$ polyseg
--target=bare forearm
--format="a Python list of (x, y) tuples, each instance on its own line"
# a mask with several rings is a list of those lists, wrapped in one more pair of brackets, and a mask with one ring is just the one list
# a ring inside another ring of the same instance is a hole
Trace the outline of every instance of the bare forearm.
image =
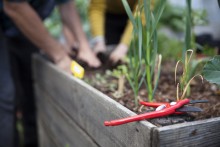
[(89, 46), (85, 33), (84, 33), (80, 19), (75, 6), (74, 3), (70, 2), (63, 4), (59, 7), (60, 9), (61, 17), (62, 21), (70, 30), (74, 35), (75, 37), (76, 35), (76, 40), (77, 40), (79, 44), (81, 49), (84, 49), (89, 47)]
[(97, 68), (98, 67), (101, 65), (101, 62), (100, 62), (92, 51), (90, 47), (85, 34), (83, 31), (82, 25), (75, 6), (72, 2), (70, 2), (60, 5), (60, 9), (61, 17), (63, 24), (67, 26), (70, 30), (74, 37), (75, 35), (76, 39), (78, 42), (79, 52), (78, 50), (77, 58), (84, 61), (91, 67)]
[[(62, 48), (60, 44), (54, 39), (52, 38), (44, 26), (41, 20), (37, 14), (30, 6), (27, 2), (16, 3), (8, 2), (4, 1), (4, 10), (9, 17), (14, 21), (17, 26), (27, 38), (28, 38), (37, 46), (45, 52), (55, 61), (62, 57), (62, 52), (60, 52)], [(56, 53), (59, 52), (59, 54)]]

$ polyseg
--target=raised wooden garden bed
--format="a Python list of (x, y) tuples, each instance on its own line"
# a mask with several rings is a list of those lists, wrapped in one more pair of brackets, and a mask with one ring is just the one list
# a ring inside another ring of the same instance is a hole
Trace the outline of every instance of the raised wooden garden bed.
[(165, 146), (172, 147), (194, 146), (203, 147), (220, 145), (220, 117), (198, 121), (196, 121), (168, 126), (162, 127), (157, 127), (147, 121), (136, 122), (114, 127), (105, 127), (102, 123), (106, 120), (110, 120), (130, 116), (135, 114), (123, 106), (89, 85), (82, 81), (57, 69), (55, 66), (38, 55), (35, 55), (33, 59), (34, 69), (34, 80), (38, 114), (38, 121), (40, 144), (41, 147), (90, 147), (94, 146), (109, 147), (150, 147)]

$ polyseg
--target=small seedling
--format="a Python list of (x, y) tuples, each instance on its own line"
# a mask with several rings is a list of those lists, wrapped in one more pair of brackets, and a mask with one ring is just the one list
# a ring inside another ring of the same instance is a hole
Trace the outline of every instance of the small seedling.
[(125, 81), (125, 76), (126, 76), (128, 72), (127, 67), (126, 65), (121, 65), (116, 68), (118, 69), (114, 69), (112, 73), (112, 76), (118, 79), (118, 89), (113, 95), (117, 98), (119, 98), (123, 96), (124, 94), (124, 89), (125, 85), (124, 87)]

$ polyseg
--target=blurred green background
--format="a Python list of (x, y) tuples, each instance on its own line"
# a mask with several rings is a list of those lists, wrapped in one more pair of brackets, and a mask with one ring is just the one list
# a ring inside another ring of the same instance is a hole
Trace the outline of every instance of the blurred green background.
[[(158, 43), (159, 41), (158, 47), (159, 51), (163, 56), (163, 60), (169, 59), (173, 59), (175, 60), (180, 59), (183, 46), (184, 42), (185, 20), (186, 7), (184, 7), (173, 5), (169, 3), (167, 3), (165, 9), (158, 26), (159, 26), (158, 31)], [(48, 29), (53, 36), (58, 39), (60, 38), (61, 30), (62, 26), (61, 26), (59, 14), (57, 9), (55, 9), (49, 18), (45, 20), (45, 24)], [(81, 23), (82, 21), (84, 31), (85, 31), (87, 36), (89, 39), (91, 38), (89, 22), (88, 23), (88, 18), (87, 11), (89, 3), (89, 0), (75, 0), (75, 3), (81, 18)], [(206, 11), (203, 9), (192, 10), (192, 21), (193, 26), (198, 25), (206, 25), (208, 24)], [(216, 53), (212, 50), (211, 51), (209, 46), (204, 46), (202, 49), (209, 49), (208, 54), (212, 55)], [(195, 44), (195, 46), (199, 47), (201, 48), (201, 46)]]

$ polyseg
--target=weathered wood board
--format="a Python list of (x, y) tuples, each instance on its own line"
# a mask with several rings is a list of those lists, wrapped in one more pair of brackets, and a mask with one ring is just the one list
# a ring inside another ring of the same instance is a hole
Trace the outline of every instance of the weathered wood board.
[[(131, 124), (114, 127), (105, 127), (103, 124), (105, 120), (109, 120), (117, 118), (121, 118), (135, 114), (126, 108), (122, 106), (113, 100), (82, 81), (77, 79), (72, 76), (62, 72), (48, 62), (39, 57), (35, 57), (34, 64), (35, 69), (34, 70), (35, 76), (34, 80), (36, 85), (48, 93), (51, 97), (52, 101), (57, 104), (58, 107), (87, 134), (98, 146), (113, 147), (123, 146), (130, 147), (146, 147), (151, 146), (150, 142), (151, 138), (150, 132), (155, 126), (148, 122), (147, 121), (130, 123)], [(37, 101), (41, 101), (42, 99), (38, 94), (37, 97)], [(39, 112), (44, 106), (38, 105)], [(69, 131), (75, 131), (70, 129), (69, 129)], [(35, 91), (37, 93), (40, 91)]]
[(41, 121), (38, 117), (38, 132), (40, 139), (39, 137), (40, 143), (39, 142), (40, 146), (45, 147), (50, 147), (55, 146), (53, 147), (58, 147), (57, 143), (53, 140), (53, 137), (52, 137), (50, 132), (45, 125), (44, 126), (42, 121), (41, 123)]
[[(78, 145), (82, 142), (85, 142), (81, 139), (85, 137), (87, 143), (91, 142), (91, 146), (114, 147), (149, 147), (166, 146), (170, 147), (195, 146), (220, 146), (220, 118), (209, 119), (201, 121), (197, 121), (169, 126), (163, 127), (157, 127), (147, 121), (135, 122), (115, 127), (105, 127), (102, 123), (106, 120), (110, 120), (135, 115), (135, 114), (110, 98), (82, 81), (57, 69), (54, 65), (48, 62), (38, 55), (35, 55), (33, 59), (34, 69), (34, 76), (38, 113), (38, 124), (41, 129), (41, 135), (49, 140), (43, 139), (40, 135), (41, 146), (44, 147), (44, 144), (55, 144), (57, 146), (63, 145), (67, 142), (69, 146), (78, 146), (82, 147), (87, 145)], [(75, 144), (74, 135), (74, 131), (81, 136), (77, 144)]]
[(210, 119), (199, 121), (197, 121), (179, 124), (163, 127), (158, 128), (154, 129), (153, 134), (152, 146), (157, 146), (178, 147), (188, 146), (199, 147), (219, 147), (220, 145), (220, 119), (219, 117), (217, 118)]
[[(98, 146), (80, 127), (75, 124), (75, 122), (70, 119), (59, 107), (47, 93), (39, 87), (40, 86), (35, 85), (36, 93), (39, 98), (37, 104), (38, 108), (40, 108), (38, 111), (38, 120), (40, 125), (44, 132), (48, 134), (50, 138), (49, 138), (54, 145), (52, 146), (63, 147), (70, 146), (79, 147), (81, 146), (98, 147)], [(45, 136), (44, 133), (43, 136)], [(45, 140), (44, 137), (43, 140)]]

